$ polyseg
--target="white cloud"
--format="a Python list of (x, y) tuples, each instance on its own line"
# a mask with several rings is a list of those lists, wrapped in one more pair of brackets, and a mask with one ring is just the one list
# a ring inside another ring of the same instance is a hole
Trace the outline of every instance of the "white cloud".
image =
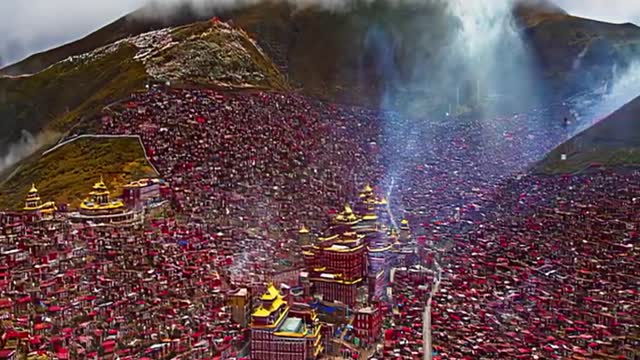
[(554, 0), (558, 5), (574, 15), (589, 18), (616, 23), (621, 23), (632, 22), (640, 25), (640, 1), (634, 0)]
[(7, 63), (13, 62), (34, 52), (38, 52), (79, 38), (95, 30), (144, 4), (144, 0), (117, 0), (97, 1), (75, 0), (0, 0), (0, 57)]

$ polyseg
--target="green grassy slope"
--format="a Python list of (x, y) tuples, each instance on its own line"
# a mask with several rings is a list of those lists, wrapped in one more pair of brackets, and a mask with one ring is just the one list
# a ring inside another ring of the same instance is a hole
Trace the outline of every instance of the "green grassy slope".
[(0, 209), (20, 209), (23, 205), (24, 198), (32, 183), (36, 184), (44, 201), (54, 200), (59, 203), (69, 203), (75, 206), (90, 190), (92, 185), (102, 176), (114, 195), (121, 193), (122, 186), (130, 181), (144, 177), (156, 175), (152, 167), (146, 161), (143, 150), (138, 140), (134, 138), (82, 138), (65, 145), (42, 157), (38, 154), (26, 159), (22, 164), (8, 180), (0, 184)]
[(32, 76), (12, 78), (0, 78), (0, 150), (0, 154), (4, 152), (9, 144), (17, 140), (24, 129), (35, 135), (44, 130), (52, 130), (62, 134), (83, 117), (88, 118), (100, 111), (103, 106), (143, 87), (146, 77), (144, 67), (138, 62), (133, 60), (136, 50), (132, 46), (122, 45), (118, 49), (95, 60), (74, 62), (62, 62)]

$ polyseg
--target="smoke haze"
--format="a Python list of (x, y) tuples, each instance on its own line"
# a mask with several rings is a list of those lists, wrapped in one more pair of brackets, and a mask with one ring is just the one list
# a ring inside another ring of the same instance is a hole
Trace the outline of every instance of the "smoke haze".
[(23, 159), (31, 155), (44, 146), (51, 143), (57, 139), (59, 135), (53, 132), (43, 132), (35, 136), (26, 130), (22, 130), (21, 136), (19, 140), (9, 145), (6, 153), (0, 159), (0, 173), (14, 165)]

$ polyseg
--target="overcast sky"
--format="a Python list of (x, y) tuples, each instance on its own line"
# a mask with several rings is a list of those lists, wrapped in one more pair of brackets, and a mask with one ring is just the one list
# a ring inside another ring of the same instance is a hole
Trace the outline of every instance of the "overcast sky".
[[(32, 53), (41, 51), (79, 38), (101, 27), (141, 6), (146, 0), (0, 0), (0, 65), (14, 62)], [(636, 0), (555, 0), (556, 3), (571, 13), (577, 15), (612, 22), (634, 22), (640, 25), (640, 1)], [(507, 1), (505, 0), (484, 0), (488, 1)]]

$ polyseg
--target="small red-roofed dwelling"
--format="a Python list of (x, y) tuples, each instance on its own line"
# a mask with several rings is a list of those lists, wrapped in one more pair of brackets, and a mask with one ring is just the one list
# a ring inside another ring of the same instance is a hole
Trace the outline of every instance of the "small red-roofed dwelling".
[(356, 334), (356, 336), (367, 341), (368, 343), (372, 343), (376, 340), (380, 338), (381, 334), (382, 322), (383, 319), (382, 312), (376, 305), (364, 308), (358, 310), (355, 315), (355, 319), (353, 324)]

